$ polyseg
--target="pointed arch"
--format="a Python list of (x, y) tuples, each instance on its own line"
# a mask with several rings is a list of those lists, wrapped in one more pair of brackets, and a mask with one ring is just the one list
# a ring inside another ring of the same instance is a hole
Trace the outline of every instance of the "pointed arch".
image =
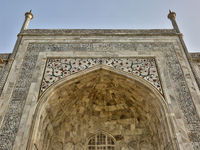
[[(42, 128), (47, 128), (50, 136), (52, 137), (59, 133), (61, 128), (65, 129), (65, 136), (67, 136), (66, 140), (71, 140), (72, 136), (76, 137), (81, 135), (83, 138), (86, 135), (107, 129), (117, 136), (121, 133), (119, 127), (123, 125), (123, 132), (130, 136), (135, 136), (139, 135), (141, 141), (143, 138), (143, 131), (147, 137), (147, 135), (157, 138), (156, 135), (161, 132), (165, 134), (167, 138), (166, 141), (171, 143), (172, 149), (176, 149), (176, 145), (177, 141), (174, 132), (175, 134), (170, 116), (170, 112), (167, 104), (164, 98), (158, 90), (151, 84), (147, 81), (139, 77), (114, 68), (102, 65), (99, 65), (79, 72), (63, 78), (51, 85), (41, 96), (38, 101), (33, 118), (33, 122), (31, 126), (29, 142), (28, 141), (27, 149), (31, 148), (33, 144), (38, 143), (37, 147), (39, 147), (40, 143), (38, 136), (43, 133), (41, 128), (39, 132), (38, 126), (41, 126), (41, 122), (45, 122), (45, 126)], [(85, 121), (89, 124), (87, 127), (81, 129), (80, 124)], [(123, 140), (123, 138), (119, 138), (117, 142)], [(156, 142), (156, 140), (152, 141), (148, 141), (148, 143)], [(159, 127), (160, 131), (157, 131)]]

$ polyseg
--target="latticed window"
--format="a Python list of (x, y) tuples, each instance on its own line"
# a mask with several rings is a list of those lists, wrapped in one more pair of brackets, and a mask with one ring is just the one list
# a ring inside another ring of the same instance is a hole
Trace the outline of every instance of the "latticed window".
[(100, 133), (96, 135), (90, 139), (88, 145), (87, 150), (115, 150), (115, 144), (113, 138), (107, 135)]

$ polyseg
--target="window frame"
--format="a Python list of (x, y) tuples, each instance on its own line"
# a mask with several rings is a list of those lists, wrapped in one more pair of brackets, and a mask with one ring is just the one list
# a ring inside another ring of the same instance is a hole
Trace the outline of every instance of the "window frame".
[[(105, 147), (106, 148), (101, 150), (116, 150), (116, 142), (115, 138), (111, 135), (107, 133), (103, 132), (99, 132), (95, 134), (89, 138), (88, 139), (86, 147), (86, 150), (100, 150), (102, 149), (97, 149), (98, 147), (101, 148)], [(101, 136), (101, 134), (105, 136), (105, 144), (96, 144), (98, 143), (97, 138), (98, 140), (98, 134), (101, 138), (100, 134)], [(113, 142), (113, 144), (108, 144), (108, 136)], [(90, 144), (90, 142), (93, 138), (95, 139), (95, 143), (94, 145)], [(108, 147), (112, 147), (115, 149), (108, 149)], [(89, 147), (93, 147), (95, 149), (89, 149)]]

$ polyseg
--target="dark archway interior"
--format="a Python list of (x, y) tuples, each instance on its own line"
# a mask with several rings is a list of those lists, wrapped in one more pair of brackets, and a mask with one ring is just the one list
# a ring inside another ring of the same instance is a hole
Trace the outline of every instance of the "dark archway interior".
[(170, 136), (164, 111), (161, 105), (157, 101), (157, 97), (153, 94), (151, 90), (138, 81), (130, 79), (125, 76), (102, 69), (74, 78), (73, 81), (69, 83), (64, 83), (63, 88), (55, 89), (54, 93), (42, 107), (40, 111), (40, 115), (38, 119), (38, 128), (36, 135), (35, 145), (38, 149), (47, 150), (82, 150), (87, 148), (88, 140), (98, 132), (106, 132), (113, 136), (116, 141), (115, 144), (116, 145), (115, 149), (120, 150), (134, 150), (138, 149), (145, 150), (173, 149), (172, 145), (170, 141)]

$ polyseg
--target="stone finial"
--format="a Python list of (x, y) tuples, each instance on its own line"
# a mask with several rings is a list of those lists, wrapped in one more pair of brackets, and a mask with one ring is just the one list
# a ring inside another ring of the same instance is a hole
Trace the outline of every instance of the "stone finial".
[(32, 11), (31, 9), (30, 12), (26, 12), (25, 15), (25, 17), (30, 17), (28, 18), (33, 19), (33, 14), (31, 13)]
[(170, 9), (169, 11), (168, 18), (171, 20), (173, 17), (175, 20), (176, 16), (176, 13), (171, 11)]
[(32, 18), (33, 20), (33, 14), (31, 13), (32, 10), (29, 11), (31, 12), (27, 12), (25, 14), (25, 20), (23, 24), (20, 32), (22, 32), (26, 29), (27, 29), (29, 23)]
[(171, 20), (173, 27), (176, 31), (177, 33), (181, 33), (177, 23), (176, 20), (176, 13), (171, 11), (170, 9), (169, 11), (168, 18)]

